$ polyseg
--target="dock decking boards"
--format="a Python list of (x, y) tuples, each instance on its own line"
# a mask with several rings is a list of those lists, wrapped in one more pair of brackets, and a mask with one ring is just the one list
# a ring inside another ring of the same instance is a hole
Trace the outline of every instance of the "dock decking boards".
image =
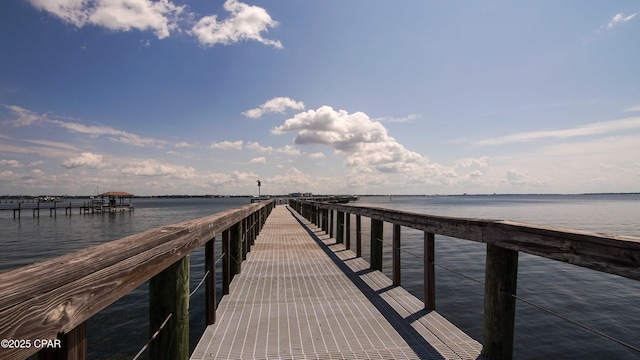
[(318, 228), (284, 206), (278, 206), (273, 210), (242, 267), (242, 273), (236, 276), (231, 285), (230, 294), (223, 297), (217, 312), (217, 323), (207, 327), (191, 357), (195, 360), (204, 359), (479, 359), (482, 346), (434, 311), (426, 311), (422, 302), (400, 287), (393, 287), (391, 280), (378, 271), (371, 271), (367, 262), (330, 238)]

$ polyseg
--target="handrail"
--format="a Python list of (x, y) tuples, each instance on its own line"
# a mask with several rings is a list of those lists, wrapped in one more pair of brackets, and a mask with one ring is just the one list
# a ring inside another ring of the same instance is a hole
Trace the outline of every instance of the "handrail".
[[(274, 201), (264, 201), (225, 211), (201, 218), (153, 229), (117, 240), (88, 248), (55, 258), (5, 272), (0, 274), (0, 339), (55, 339), (60, 334), (66, 334), (80, 326), (89, 318), (131, 291), (159, 274), (200, 246), (213, 240), (217, 234), (225, 232), (250, 218), (257, 223), (259, 229), (273, 206)], [(40, 350), (33, 347), (18, 349), (0, 349), (1, 358), (24, 358)]]
[(437, 216), (380, 208), (318, 202), (291, 199), (290, 204), (297, 212), (333, 237), (333, 229), (336, 222), (336, 242), (345, 244), (345, 249), (350, 249), (351, 214), (356, 215), (356, 256), (361, 256), (361, 215), (371, 219), (370, 244), (370, 269), (382, 271), (383, 251), (383, 222), (393, 223), (392, 262), (392, 278), (394, 287), (401, 285), (400, 266), (401, 226), (424, 231), (424, 284), (425, 310), (435, 310), (435, 252), (434, 243), (436, 234), (488, 244), (486, 250), (483, 332), (483, 345), (482, 354), (491, 359), (513, 359), (516, 290), (519, 251), (640, 281), (640, 238), (550, 227), (510, 221)]
[(640, 237), (616, 235), (530, 224), (506, 220), (496, 220), (428, 215), (410, 212), (380, 208), (293, 200), (301, 204), (310, 205), (323, 209), (340, 211), (440, 235), (495, 245), (504, 248), (548, 258), (640, 281)]

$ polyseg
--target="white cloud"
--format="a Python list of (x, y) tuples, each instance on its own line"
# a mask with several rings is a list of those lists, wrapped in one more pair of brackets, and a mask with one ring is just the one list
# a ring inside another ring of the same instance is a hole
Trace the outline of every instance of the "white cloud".
[(616, 26), (627, 22), (634, 18), (636, 15), (636, 13), (626, 16), (622, 13), (619, 13), (614, 16), (606, 26), (605, 27), (610, 29)]
[(101, 26), (114, 31), (128, 31), (132, 29), (145, 30), (152, 30), (159, 39), (168, 37), (171, 30), (177, 29), (178, 16), (184, 11), (186, 5), (178, 6), (167, 0), (152, 1), (148, 0), (29, 0), (32, 5), (42, 10), (46, 11), (79, 28), (87, 24)]
[(317, 159), (324, 158), (325, 156), (325, 154), (321, 152), (315, 152), (317, 153), (313, 153), (309, 154), (309, 158), (313, 159)]
[(34, 112), (15, 105), (2, 105), (12, 111), (16, 118), (11, 120), (4, 120), (2, 123), (5, 125), (9, 125), (14, 127), (18, 127), (29, 126), (35, 123), (40, 122), (46, 119), (46, 115), (41, 115)]
[(0, 159), (0, 166), (18, 167), (22, 167), (23, 166), (19, 161), (15, 160), (6, 160), (2, 159), (1, 161)]
[(229, 44), (245, 40), (252, 40), (278, 48), (282, 48), (281, 42), (262, 38), (261, 32), (267, 32), (269, 28), (277, 27), (278, 23), (272, 19), (265, 9), (255, 6), (248, 5), (235, 0), (226, 0), (223, 6), (225, 10), (231, 13), (230, 17), (220, 22), (217, 20), (217, 15), (213, 15), (202, 17), (191, 30), (190, 34), (196, 36), (202, 46), (213, 46), (217, 44), (229, 45)]
[(350, 114), (343, 110), (336, 111), (329, 106), (323, 106), (316, 110), (311, 110), (297, 114), (292, 118), (286, 120), (284, 124), (273, 129), (273, 134), (282, 134), (286, 132), (297, 131), (297, 135), (295, 139), (295, 144), (322, 144), (331, 146), (338, 150), (352, 152), (357, 150), (367, 143), (378, 143), (389, 140), (386, 129), (378, 122), (371, 121), (367, 115), (361, 112)]
[(294, 100), (290, 98), (286, 97), (277, 97), (267, 101), (263, 104), (256, 108), (248, 110), (242, 113), (244, 116), (255, 119), (260, 118), (263, 114), (268, 113), (284, 113), (288, 109), (300, 110), (304, 110), (305, 106), (303, 102)]
[[(115, 31), (128, 31), (135, 29), (142, 31), (151, 30), (159, 39), (168, 38), (173, 31), (182, 31), (180, 23), (189, 23), (198, 16), (196, 14), (187, 12), (188, 5), (177, 5), (168, 0), (28, 0), (34, 7), (47, 12), (79, 28), (89, 24), (106, 28)], [(199, 19), (193, 27), (186, 32), (198, 39), (199, 43), (204, 46), (212, 46), (216, 44), (222, 44), (226, 45), (245, 40), (253, 40), (278, 48), (283, 48), (280, 41), (265, 39), (261, 34), (271, 28), (276, 27), (279, 23), (272, 19), (265, 9), (257, 6), (253, 6), (234, 0), (226, 0), (223, 6), (225, 10), (231, 13), (229, 17), (219, 22), (216, 15), (205, 16)], [(149, 45), (149, 40), (141, 41), (144, 47)]]
[(187, 148), (195, 146), (187, 142), (179, 142), (174, 145), (175, 148)]
[(197, 175), (196, 171), (193, 167), (189, 167), (178, 165), (162, 163), (152, 159), (131, 162), (123, 167), (121, 171), (122, 174), (153, 177), (167, 177), (186, 180), (194, 177)]
[(123, 143), (141, 147), (146, 146), (156, 146), (161, 147), (167, 143), (166, 141), (159, 140), (140, 136), (135, 134), (120, 130), (118, 130), (108, 126), (90, 126), (79, 123), (56, 120), (49, 120), (49, 122), (67, 130), (71, 132), (85, 134), (94, 137), (103, 136), (108, 136), (111, 141)]
[(247, 142), (246, 148), (252, 150), (257, 151), (263, 153), (271, 154), (275, 150), (274, 148), (270, 146), (266, 147), (261, 145), (257, 142)]
[(219, 142), (213, 143), (209, 147), (216, 149), (221, 149), (225, 150), (230, 149), (237, 150), (241, 150), (243, 146), (243, 140), (239, 140), (234, 142), (226, 141)]
[(348, 181), (354, 186), (364, 183), (374, 182), (381, 184), (384, 180), (379, 176), (372, 176), (372, 174), (382, 174), (412, 172), (416, 174), (423, 174), (423, 170), (428, 161), (420, 155), (407, 149), (387, 134), (387, 130), (381, 123), (370, 120), (368, 116), (361, 112), (350, 114), (343, 110), (336, 111), (328, 106), (323, 106), (316, 110), (311, 110), (297, 114), (272, 130), (273, 134), (282, 134), (286, 132), (296, 132), (295, 143), (302, 145), (320, 144), (332, 147), (337, 153), (345, 156), (344, 163), (347, 170)]
[(146, 146), (151, 146), (162, 147), (168, 143), (164, 141), (140, 136), (135, 134), (105, 126), (91, 126), (76, 122), (72, 122), (54, 119), (45, 114), (38, 114), (32, 111), (16, 106), (4, 106), (10, 109), (17, 117), (16, 119), (3, 121), (3, 124), (18, 127), (29, 126), (39, 124), (52, 124), (73, 133), (79, 133), (88, 135), (92, 137), (107, 136), (111, 141), (123, 143), (141, 147)]
[(386, 122), (393, 122), (397, 123), (408, 122), (422, 118), (422, 115), (418, 114), (410, 114), (406, 116), (398, 118), (390, 117), (375, 118), (371, 120), (373, 121)]
[(476, 143), (478, 145), (498, 145), (510, 143), (527, 142), (549, 138), (561, 139), (575, 137), (604, 134), (625, 130), (640, 129), (640, 117), (623, 119), (611, 121), (594, 123), (567, 129), (558, 130), (538, 131), (526, 132), (482, 140)]
[(285, 145), (284, 147), (278, 148), (275, 150), (278, 154), (279, 153), (291, 156), (299, 156), (301, 153), (301, 151), (290, 145)]
[(253, 164), (265, 164), (266, 162), (266, 158), (264, 157), (258, 157), (250, 160), (250, 163)]
[(537, 177), (531, 176), (522, 172), (515, 170), (511, 169), (507, 171), (505, 177), (509, 184), (516, 186), (539, 186), (548, 185), (548, 182), (542, 180)]
[(61, 166), (69, 169), (81, 167), (98, 168), (103, 165), (102, 160), (103, 156), (98, 154), (94, 154), (89, 152), (83, 152), (79, 157), (71, 158), (64, 161)]
[(247, 142), (246, 149), (254, 150), (260, 153), (271, 154), (276, 153), (283, 154), (291, 156), (297, 156), (301, 155), (301, 151), (290, 145), (286, 145), (279, 148), (275, 148), (271, 146), (263, 146), (256, 142)]

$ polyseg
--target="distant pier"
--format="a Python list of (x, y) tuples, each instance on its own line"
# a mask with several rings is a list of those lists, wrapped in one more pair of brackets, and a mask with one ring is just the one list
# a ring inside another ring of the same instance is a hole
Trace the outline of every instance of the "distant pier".
[(22, 212), (30, 212), (34, 218), (39, 218), (41, 211), (45, 212), (48, 211), (50, 216), (57, 216), (58, 212), (64, 210), (64, 214), (71, 216), (74, 211), (81, 215), (86, 214), (111, 213), (126, 211), (134, 211), (134, 203), (110, 205), (90, 200), (89, 201), (77, 202), (53, 201), (55, 202), (30, 202), (0, 203), (0, 211), (13, 211), (13, 218), (21, 218)]

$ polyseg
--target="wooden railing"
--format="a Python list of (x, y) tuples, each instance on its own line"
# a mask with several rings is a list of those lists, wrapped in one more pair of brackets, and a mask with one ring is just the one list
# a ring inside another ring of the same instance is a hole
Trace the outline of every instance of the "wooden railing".
[(150, 328), (154, 331), (169, 317), (164, 328), (150, 345), (151, 359), (187, 359), (189, 355), (188, 332), (189, 252), (205, 244), (206, 302), (206, 323), (215, 323), (216, 292), (215, 241), (217, 234), (222, 234), (223, 294), (228, 294), (231, 277), (241, 271), (241, 264), (274, 205), (274, 201), (266, 201), (218, 213), (210, 216), (158, 228), (0, 274), (0, 339), (4, 339), (0, 352), (1, 359), (23, 359), (39, 351), (39, 359), (82, 359), (86, 356), (85, 321), (103, 309), (142, 284), (149, 280), (150, 306)]
[(392, 255), (392, 279), (394, 285), (401, 286), (400, 267), (400, 232), (401, 226), (424, 231), (424, 285), (425, 309), (435, 310), (434, 234), (438, 234), (487, 244), (486, 253), (483, 331), (483, 354), (490, 359), (511, 359), (513, 355), (515, 312), (515, 300), (519, 251), (640, 281), (640, 238), (572, 230), (507, 221), (502, 221), (434, 216), (387, 209), (302, 201), (292, 199), (289, 206), (333, 237), (334, 223), (336, 228), (335, 241), (344, 244), (347, 249), (351, 248), (351, 214), (355, 215), (355, 251), (357, 256), (361, 256), (361, 216), (371, 218), (370, 244), (371, 268), (382, 271), (383, 240), (383, 223), (393, 224)]

